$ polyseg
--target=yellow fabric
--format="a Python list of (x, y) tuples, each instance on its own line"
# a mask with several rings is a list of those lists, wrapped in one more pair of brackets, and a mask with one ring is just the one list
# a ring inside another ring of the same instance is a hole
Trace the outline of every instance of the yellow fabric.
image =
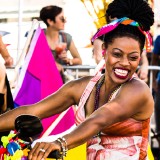
[[(67, 152), (67, 156), (63, 158), (65, 159), (63, 160), (86, 160), (86, 144), (84, 144), (80, 146), (70, 150)], [(148, 160), (154, 160), (154, 157), (151, 150), (150, 145), (148, 145), (148, 152), (147, 150), (148, 154)], [(54, 160), (56, 159), (47, 158), (47, 160)]]
[[(92, 17), (95, 24), (97, 28), (97, 29), (102, 27), (102, 26), (106, 24), (105, 13), (106, 10), (108, 6), (108, 4), (112, 2), (114, 0), (81, 0), (82, 4), (83, 3), (91, 17)], [(154, 0), (148, 0), (149, 5), (153, 8), (154, 4)]]
[(151, 150), (150, 145), (148, 145), (148, 152), (147, 150), (148, 154), (148, 159), (150, 160), (154, 160), (154, 157)]
[(92, 17), (95, 24), (97, 28), (97, 29), (102, 27), (102, 26), (106, 24), (105, 14), (106, 8), (107, 10), (108, 4), (113, 0), (81, 0), (82, 2), (85, 6), (90, 16)]
[[(65, 159), (63, 160), (86, 160), (86, 144), (84, 144), (68, 151), (67, 154), (67, 156), (63, 158)], [(47, 160), (54, 160), (56, 159), (47, 158)]]

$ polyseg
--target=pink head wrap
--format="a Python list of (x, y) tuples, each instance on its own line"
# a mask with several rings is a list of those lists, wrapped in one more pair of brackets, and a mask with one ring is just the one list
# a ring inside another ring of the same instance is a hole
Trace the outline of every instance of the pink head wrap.
[(117, 19), (108, 24), (104, 26), (100, 29), (98, 31), (92, 38), (92, 42), (99, 37), (113, 30), (117, 27), (118, 27), (119, 24), (130, 25), (138, 27), (139, 30), (145, 35), (146, 39), (146, 50), (147, 52), (151, 52), (151, 47), (152, 39), (150, 34), (149, 31), (142, 31), (144, 30), (140, 27), (139, 23), (126, 17), (122, 17), (124, 18)]

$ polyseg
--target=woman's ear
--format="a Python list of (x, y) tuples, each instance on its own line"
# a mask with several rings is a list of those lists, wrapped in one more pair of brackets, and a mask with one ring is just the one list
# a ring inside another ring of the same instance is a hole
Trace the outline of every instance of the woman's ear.
[(47, 19), (47, 22), (49, 25), (50, 26), (54, 23), (53, 20), (49, 19)]
[(105, 52), (106, 54), (106, 49), (105, 49), (103, 50), (102, 51), (102, 55), (104, 58)]

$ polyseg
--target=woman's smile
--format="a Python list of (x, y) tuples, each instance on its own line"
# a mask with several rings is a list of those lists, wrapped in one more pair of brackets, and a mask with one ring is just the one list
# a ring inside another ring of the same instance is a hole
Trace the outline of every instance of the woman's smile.
[(126, 79), (128, 77), (129, 71), (125, 69), (117, 68), (115, 68), (114, 71), (116, 77), (122, 79)]

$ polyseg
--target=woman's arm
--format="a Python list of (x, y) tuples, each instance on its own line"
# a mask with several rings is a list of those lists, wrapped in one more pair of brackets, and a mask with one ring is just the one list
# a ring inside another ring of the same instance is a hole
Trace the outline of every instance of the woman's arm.
[(142, 52), (141, 59), (141, 64), (137, 74), (138, 75), (140, 79), (144, 80), (146, 83), (148, 80), (148, 66), (149, 64), (148, 59), (146, 54), (147, 54), (145, 50)]
[(5, 81), (6, 77), (6, 70), (5, 66), (1, 63), (0, 64), (0, 113), (2, 113), (6, 111), (7, 107), (7, 100), (6, 102), (7, 94), (7, 89)]
[(71, 65), (81, 65), (82, 64), (82, 60), (78, 51), (72, 39), (69, 49), (69, 50), (73, 58), (74, 59), (69, 59), (68, 57), (68, 63)]
[[(143, 120), (148, 119), (151, 115), (152, 114), (154, 105), (153, 104), (153, 99), (149, 89), (147, 85), (143, 82), (141, 83), (133, 82), (128, 85), (128, 84), (122, 88), (121, 89), (116, 98), (112, 101), (108, 103), (107, 103), (98, 109), (92, 114), (72, 132), (64, 136), (65, 139), (67, 143), (67, 148), (70, 149), (82, 144), (101, 131), (106, 127), (108, 127), (118, 122), (125, 120), (129, 118), (134, 118), (138, 120)], [(39, 155), (42, 159), (42, 157), (45, 159), (51, 151), (56, 150), (60, 150), (60, 145), (58, 141), (55, 141), (51, 143), (44, 142), (36, 144), (29, 154), (29, 159), (35, 160), (38, 156)], [(46, 150), (47, 151), (43, 154), (42, 155), (39, 151), (40, 147)], [(137, 92), (138, 89), (138, 94)]]
[[(37, 103), (36, 104), (23, 106), (17, 108), (7, 112), (2, 115), (0, 115), (0, 131), (6, 131), (10, 130), (14, 128), (14, 122), (17, 116), (21, 115), (22, 114), (29, 114), (34, 115), (40, 118), (41, 119), (60, 113), (68, 108), (73, 105), (77, 105), (81, 95), (85, 86), (81, 86), (80, 81), (82, 80), (75, 80), (70, 82), (69, 82), (64, 85), (58, 90), (54, 93)], [(77, 87), (79, 91), (77, 94), (77, 89), (76, 89)]]
[(99, 39), (96, 39), (93, 43), (93, 56), (97, 64), (101, 61), (102, 57), (102, 47), (103, 41)]
[(72, 58), (69, 58), (67, 54), (67, 51), (65, 50), (61, 52), (62, 53), (57, 56), (67, 64), (70, 65), (81, 65), (82, 64), (82, 60), (76, 47), (72, 39), (69, 47), (69, 50), (71, 54)]
[(5, 65), (8, 66), (12, 66), (13, 64), (13, 59), (10, 55), (5, 45), (2, 40), (2, 38), (0, 35), (0, 53), (2, 56), (5, 62)]
[(96, 111), (89, 117), (76, 129), (68, 135), (64, 136), (67, 142), (68, 146), (69, 149), (73, 148), (85, 142), (93, 136), (100, 132), (103, 128), (108, 127), (118, 122), (124, 121), (125, 120), (129, 118), (133, 118), (137, 120), (144, 120), (150, 118), (153, 112), (154, 104), (153, 98), (147, 85), (148, 84), (143, 84), (143, 85), (136, 82), (131, 82), (131, 84), (128, 84), (122, 88), (121, 89), (116, 98), (109, 103), (107, 103), (101, 107)]

